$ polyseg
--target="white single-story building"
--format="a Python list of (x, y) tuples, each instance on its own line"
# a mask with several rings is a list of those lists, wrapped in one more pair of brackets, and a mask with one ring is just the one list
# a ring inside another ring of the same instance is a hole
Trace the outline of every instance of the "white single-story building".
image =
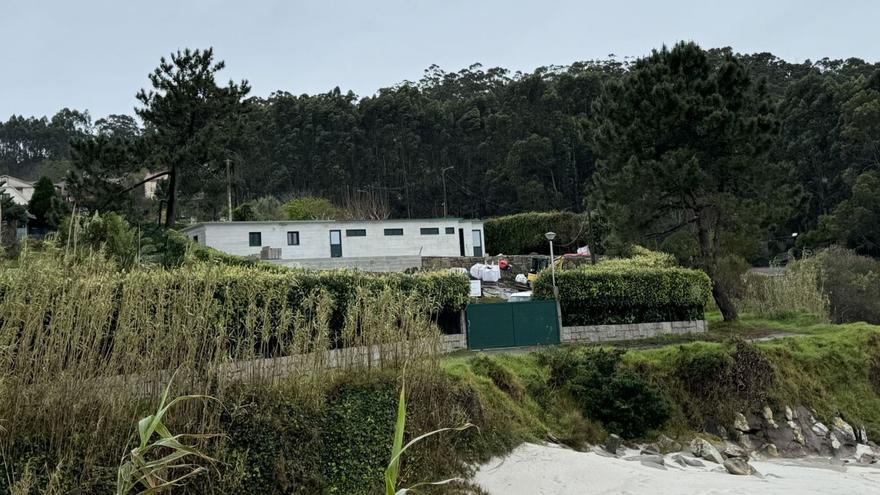
[[(456, 218), (434, 219), (367, 220), (261, 221), (211, 222), (199, 223), (182, 230), (194, 242), (234, 255), (262, 257), (290, 265), (330, 267), (335, 266), (359, 266), (355, 264), (344, 264), (343, 260), (349, 258), (365, 259), (434, 256), (485, 256), (486, 250), (482, 221)], [(320, 260), (337, 261), (333, 264), (321, 263)], [(394, 270), (390, 267), (379, 271)]]

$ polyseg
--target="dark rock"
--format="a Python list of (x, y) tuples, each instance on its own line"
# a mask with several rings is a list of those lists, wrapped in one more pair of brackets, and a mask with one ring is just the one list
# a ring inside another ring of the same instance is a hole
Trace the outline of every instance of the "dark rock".
[(641, 455), (639, 459), (642, 465), (661, 469), (665, 469), (665, 462), (663, 456), (659, 455)]
[(616, 455), (621, 445), (622, 440), (618, 435), (614, 434), (610, 434), (606, 439), (604, 446), (604, 449), (608, 452)]
[(721, 439), (724, 440), (728, 439), (728, 433), (725, 427), (718, 422), (712, 419), (706, 421), (704, 425), (704, 431)]
[(723, 465), (728, 473), (736, 475), (750, 475), (754, 473), (754, 469), (745, 459), (739, 458), (731, 458), (724, 461)]
[(691, 441), (690, 448), (692, 454), (705, 460), (719, 464), (723, 464), (724, 459), (717, 449), (709, 442), (703, 439), (698, 438)]
[(856, 431), (857, 441), (858, 443), (863, 444), (867, 444), (869, 440), (868, 439), (866, 430), (864, 425), (861, 425)]
[(658, 455), (661, 453), (658, 444), (648, 444), (643, 446), (640, 452), (643, 455)]
[(777, 447), (773, 444), (766, 444), (760, 448), (757, 452), (761, 455), (768, 457), (779, 457), (779, 453)]
[(682, 450), (682, 444), (665, 435), (660, 435), (659, 439), (652, 445), (655, 445), (660, 453), (663, 454), (674, 452), (678, 452)]
[(747, 413), (745, 416), (748, 424), (750, 432), (755, 432), (763, 430), (763, 422), (761, 418), (757, 415), (752, 413)]
[(845, 446), (855, 446), (857, 443), (857, 437), (855, 431), (851, 425), (839, 417), (835, 417), (832, 423), (832, 431), (840, 442)]
[(684, 467), (705, 467), (705, 463), (697, 459), (690, 458), (680, 454), (675, 454), (672, 458), (673, 461)]
[(733, 428), (735, 430), (743, 433), (747, 433), (751, 431), (751, 426), (750, 428), (747, 418), (743, 414), (739, 413), (735, 413)]
[(732, 458), (735, 457), (748, 457), (747, 452), (742, 448), (735, 444), (731, 442), (727, 442), (721, 452), (724, 456)]
[(787, 422), (773, 426), (769, 426), (763, 431), (768, 443), (774, 444), (782, 457), (800, 457), (806, 455), (806, 451), (802, 442), (803, 438), (799, 431), (797, 433)]

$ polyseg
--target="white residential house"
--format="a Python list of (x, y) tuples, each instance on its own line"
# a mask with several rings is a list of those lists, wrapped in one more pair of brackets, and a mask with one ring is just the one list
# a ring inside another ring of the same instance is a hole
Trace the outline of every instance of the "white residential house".
[(7, 175), (0, 175), (0, 190), (11, 197), (12, 201), (18, 205), (27, 206), (34, 192), (34, 183)]
[(233, 255), (258, 257), (289, 266), (305, 266), (319, 268), (358, 268), (370, 271), (397, 271), (421, 266), (421, 256), (485, 256), (486, 250), (482, 221), (453, 218), (423, 219), (336, 221), (331, 220), (297, 221), (211, 222), (197, 224), (183, 229), (184, 233), (195, 242)]

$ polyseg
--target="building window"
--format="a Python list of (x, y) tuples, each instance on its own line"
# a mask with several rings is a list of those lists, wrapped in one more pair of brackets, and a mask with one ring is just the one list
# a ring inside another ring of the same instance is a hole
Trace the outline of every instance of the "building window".
[(439, 235), (439, 228), (420, 228), (420, 234), (423, 235)]
[(194, 235), (192, 239), (195, 243), (198, 243), (199, 242), (199, 238), (198, 235)]
[(290, 246), (295, 246), (300, 244), (299, 233), (298, 231), (288, 231), (287, 234), (287, 244)]
[(391, 228), (387, 229), (384, 229), (384, 235), (387, 236), (402, 236), (403, 234), (403, 229), (401, 228)]
[(366, 230), (364, 229), (348, 229), (345, 231), (347, 237), (365, 237), (366, 235)]
[(448, 234), (455, 234), (455, 227), (446, 227), (445, 229), (445, 233)]
[(261, 232), (251, 232), (247, 235), (249, 235), (249, 246), (254, 247), (258, 247), (262, 246), (261, 236)]

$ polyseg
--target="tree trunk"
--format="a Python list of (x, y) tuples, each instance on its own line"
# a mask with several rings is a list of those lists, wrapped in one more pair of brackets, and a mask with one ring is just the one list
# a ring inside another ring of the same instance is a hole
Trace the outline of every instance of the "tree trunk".
[(169, 178), (168, 197), (166, 207), (166, 217), (165, 224), (167, 228), (173, 228), (175, 224), (176, 210), (177, 182), (177, 171), (176, 166), (172, 166), (169, 173)]
[(710, 229), (706, 222), (705, 216), (698, 215), (697, 226), (698, 241), (702, 260), (702, 267), (709, 277), (712, 285), (712, 295), (723, 317), (724, 321), (732, 321), (738, 319), (738, 314), (736, 309), (729, 297), (725, 288), (718, 283), (716, 276), (716, 266), (715, 251), (711, 237)]
[(726, 291), (714, 278), (712, 281), (712, 295), (723, 317), (724, 321), (732, 321), (738, 319), (738, 313), (735, 307), (731, 301)]

